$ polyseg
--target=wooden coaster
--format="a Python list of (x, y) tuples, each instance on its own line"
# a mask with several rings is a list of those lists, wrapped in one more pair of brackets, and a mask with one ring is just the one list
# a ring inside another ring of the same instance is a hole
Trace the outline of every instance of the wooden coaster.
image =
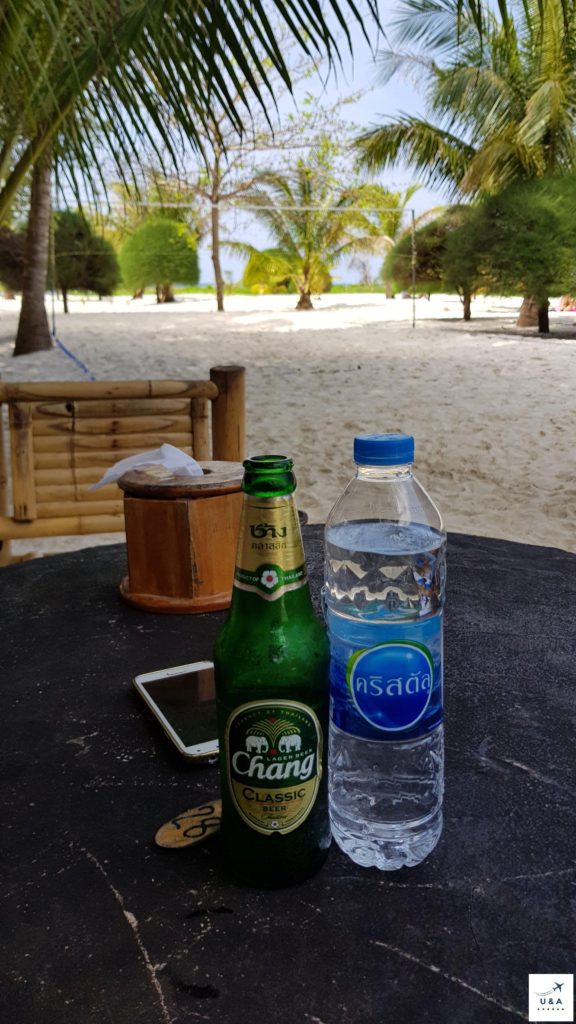
[(219, 831), (222, 808), (222, 803), (221, 799), (215, 799), (199, 806), (185, 811), (175, 817), (159, 828), (155, 836), (155, 843), (164, 848), (179, 848), (194, 845), (204, 841)]

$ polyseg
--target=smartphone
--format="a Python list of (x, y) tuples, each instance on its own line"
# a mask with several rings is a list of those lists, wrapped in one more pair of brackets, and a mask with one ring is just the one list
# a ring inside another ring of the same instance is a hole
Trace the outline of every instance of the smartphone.
[(187, 758), (195, 760), (214, 759), (218, 753), (213, 663), (208, 660), (137, 675), (134, 680), (135, 687), (181, 754)]

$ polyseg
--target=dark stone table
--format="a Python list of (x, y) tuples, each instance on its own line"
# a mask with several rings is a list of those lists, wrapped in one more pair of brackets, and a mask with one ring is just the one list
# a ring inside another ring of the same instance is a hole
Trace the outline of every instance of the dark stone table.
[[(529, 973), (574, 972), (574, 933), (576, 782), (575, 749), (576, 556), (555, 550), (454, 535), (449, 542), (449, 597), (446, 620), (447, 789), (445, 830), (439, 848), (418, 868), (387, 874), (354, 866), (334, 846), (324, 869), (310, 881), (291, 889), (267, 891), (238, 887), (220, 875), (211, 844), (178, 851), (160, 850), (152, 841), (157, 827), (175, 814), (219, 792), (216, 768), (188, 766), (175, 752), (131, 686), (136, 673), (208, 657), (223, 615), (163, 616), (138, 611), (123, 604), (115, 589), (126, 568), (124, 547), (117, 545), (39, 559), (0, 570), (3, 830), (0, 1010), (6, 1024), (159, 1024), (206, 1021), (224, 1024), (501, 1024), (527, 1018)], [(304, 530), (315, 596), (321, 579), (322, 537), (319, 526)]]

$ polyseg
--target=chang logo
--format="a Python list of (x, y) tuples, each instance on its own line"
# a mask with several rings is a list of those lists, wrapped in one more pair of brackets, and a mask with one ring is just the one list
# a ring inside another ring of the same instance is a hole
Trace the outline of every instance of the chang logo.
[(250, 533), (253, 538), (258, 539), (263, 539), (269, 537), (276, 539), (277, 537), (285, 538), (287, 534), (287, 529), (285, 525), (281, 527), (273, 523), (259, 522), (259, 523), (250, 525)]
[(397, 641), (383, 644), (357, 652), (348, 662), (347, 679), (353, 701), (360, 715), (378, 729), (389, 733), (405, 731), (415, 726), (424, 715), (430, 702), (434, 679), (434, 666), (432, 656), (426, 647), (417, 643)]
[(247, 703), (235, 709), (228, 719), (225, 738), (225, 751), (229, 792), (240, 817), (251, 827), (264, 834), (291, 832), (303, 822), (314, 806), (322, 774), (322, 751), (323, 739), (320, 723), (312, 708), (295, 701), (266, 700)]

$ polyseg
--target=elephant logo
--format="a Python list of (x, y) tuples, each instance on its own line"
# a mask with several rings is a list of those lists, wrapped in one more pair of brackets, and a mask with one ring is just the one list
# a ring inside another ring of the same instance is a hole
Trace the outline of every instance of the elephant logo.
[(245, 750), (249, 753), (265, 754), (272, 758), (280, 754), (285, 754), (293, 752), (299, 753), (302, 748), (302, 739), (299, 728), (287, 719), (274, 716), (256, 721), (247, 731), (245, 737)]
[(255, 735), (247, 735), (245, 744), (247, 752), (267, 753), (269, 746), (266, 736), (253, 734)]
[(286, 753), (290, 751), (294, 751), (298, 752), (301, 750), (302, 742), (301, 736), (296, 733), (293, 734), (283, 735), (279, 738), (278, 745), (278, 749), (280, 753)]

